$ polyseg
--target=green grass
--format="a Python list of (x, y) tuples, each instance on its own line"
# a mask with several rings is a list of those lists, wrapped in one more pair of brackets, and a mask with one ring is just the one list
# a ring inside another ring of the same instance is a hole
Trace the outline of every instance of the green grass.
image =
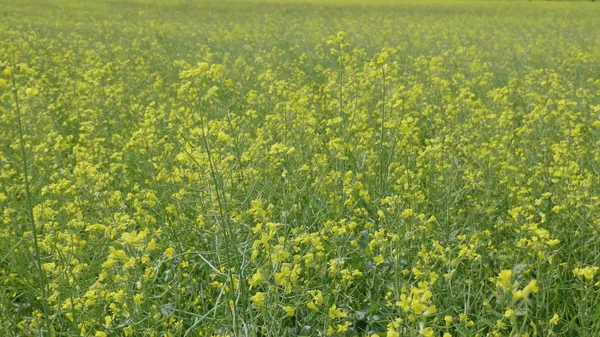
[(5, 0), (0, 7), (0, 318), (0, 336), (428, 336), (594, 336), (600, 333), (599, 283), (600, 150), (600, 7), (594, 2), (448, 1), (190, 1), (140, 0), (82, 2), (71, 0)]

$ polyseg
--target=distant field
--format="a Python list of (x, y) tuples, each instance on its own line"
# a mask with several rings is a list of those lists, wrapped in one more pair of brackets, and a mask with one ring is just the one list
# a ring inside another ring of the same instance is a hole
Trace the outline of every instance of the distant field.
[(600, 2), (402, 1), (310, 1), (4, 0), (0, 5), (0, 336), (186, 337), (191, 336), (366, 336), (374, 337), (543, 336), (600, 336)]

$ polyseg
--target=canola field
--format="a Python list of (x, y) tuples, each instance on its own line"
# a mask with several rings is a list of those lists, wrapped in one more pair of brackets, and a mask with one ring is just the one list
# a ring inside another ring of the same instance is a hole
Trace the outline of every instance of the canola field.
[(182, 337), (193, 336), (346, 336), (394, 337), (525, 336), (600, 336), (600, 4), (591, 2), (400, 1), (384, 0), (275, 1), (157, 0), (3, 0), (0, 4), (0, 336)]

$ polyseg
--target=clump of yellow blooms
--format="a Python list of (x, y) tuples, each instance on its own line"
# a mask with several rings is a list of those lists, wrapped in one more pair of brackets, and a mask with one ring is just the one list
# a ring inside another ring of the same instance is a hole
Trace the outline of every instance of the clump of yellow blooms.
[(586, 266), (582, 268), (581, 267), (577, 267), (573, 269), (573, 274), (578, 278), (583, 279), (589, 281), (593, 280), (599, 268), (600, 267), (594, 266)]
[(148, 0), (100, 1), (53, 0), (35, 1), (4, 0), (0, 12), (0, 323), (0, 336), (165, 336), (420, 336), (594, 336), (598, 334), (600, 197), (600, 43), (600, 8), (591, 3), (523, 2), (419, 2), (336, 0), (275, 3), (265, 0), (228, 2)]

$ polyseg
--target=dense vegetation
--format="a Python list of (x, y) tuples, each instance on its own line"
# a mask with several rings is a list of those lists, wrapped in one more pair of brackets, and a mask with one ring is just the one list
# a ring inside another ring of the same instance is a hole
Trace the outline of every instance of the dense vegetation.
[(282, 2), (256, 0), (241, 2), (142, 0), (134, 1), (4, 0), (0, 7), (0, 336), (390, 336), (600, 336), (600, 239), (600, 7), (592, 2), (409, 2), (379, 1)]

